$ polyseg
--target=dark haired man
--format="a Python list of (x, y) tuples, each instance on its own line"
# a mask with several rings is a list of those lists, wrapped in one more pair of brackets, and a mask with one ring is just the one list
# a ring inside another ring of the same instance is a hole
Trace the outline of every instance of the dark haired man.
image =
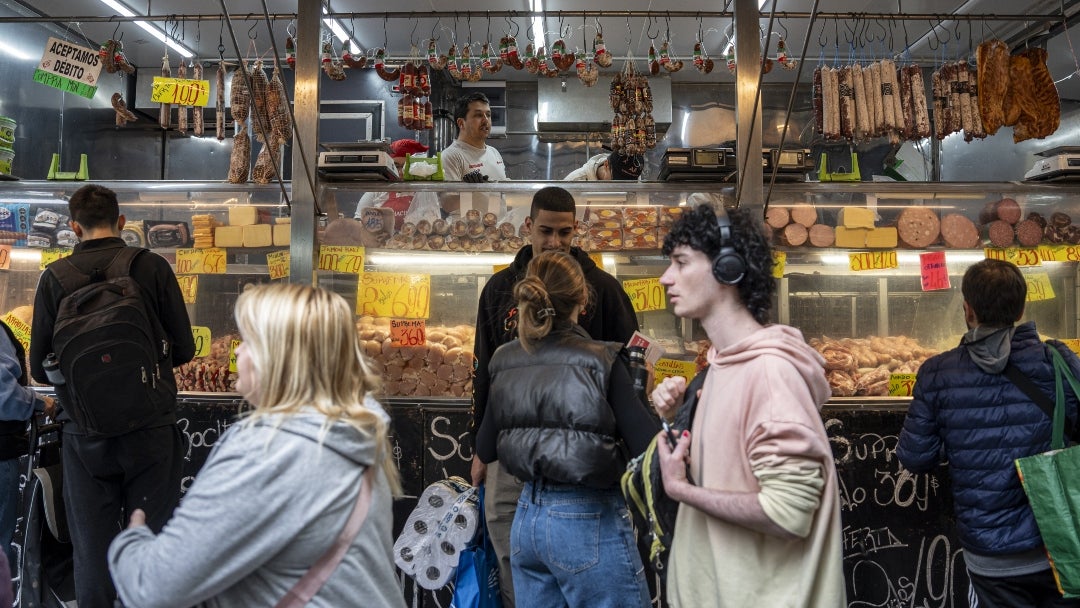
[[(966, 269), (961, 286), (965, 322), (969, 329), (957, 347), (929, 359), (921, 366), (896, 453), (901, 463), (914, 473), (929, 472), (943, 462), (948, 462), (959, 539), (964, 549), (965, 562), (979, 608), (1011, 608), (1080, 606), (1080, 600), (1060, 597), (1039, 530), (1014, 465), (1015, 460), (1051, 449), (1052, 420), (1008, 375), (1007, 367), (1026, 377), (1050, 399), (1055, 389), (1055, 374), (1047, 348), (1057, 348), (1075, 375), (1080, 376), (1080, 360), (1062, 343), (1053, 339), (1043, 345), (1033, 322), (1018, 324), (1025, 310), (1027, 281), (1015, 264), (987, 258)], [(1077, 413), (1077, 398), (1066, 389), (1068, 428), (1073, 428)]]
[[(517, 311), (513, 288), (525, 275), (529, 261), (543, 251), (558, 250), (570, 253), (580, 263), (591, 292), (587, 306), (579, 315), (578, 322), (594, 339), (626, 343), (639, 326), (629, 298), (617, 280), (602, 269), (582, 250), (571, 245), (576, 225), (576, 206), (573, 196), (563, 188), (550, 186), (538, 190), (533, 198), (529, 217), (524, 220), (530, 231), (529, 243), (521, 248), (510, 266), (493, 275), (482, 290), (478, 308), (474, 351), (477, 358), (477, 367), (473, 385), (473, 440), (486, 411), (490, 379), (488, 365), (495, 350), (516, 337)], [(475, 486), (486, 482), (485, 508), (489, 530), (500, 564), (500, 582), (505, 606), (512, 608), (514, 600), (510, 570), (509, 537), (521, 484), (509, 474), (500, 470), (496, 461), (486, 466), (474, 455), (471, 477)]]
[[(712, 344), (707, 355), (709, 370), (689, 429), (683, 429), (673, 450), (661, 433), (657, 440), (665, 491), (680, 503), (666, 580), (669, 605), (675, 608), (774, 606), (817, 608), (845, 606), (840, 503), (832, 452), (819, 411), (831, 393), (820, 354), (807, 345), (798, 329), (768, 322), (774, 286), (772, 253), (759, 227), (744, 212), (732, 211), (729, 217), (705, 205), (687, 211), (664, 240), (663, 252), (672, 262), (661, 278), (676, 316), (698, 320)], [(659, 413), (670, 420), (686, 389), (685, 378), (667, 378), (653, 391), (652, 400)]]
[[(107, 547), (136, 508), (145, 511), (148, 525), (157, 533), (168, 520), (179, 500), (184, 441), (176, 424), (175, 406), (152, 414), (136, 429), (115, 437), (90, 436), (65, 412), (61, 412), (64, 503), (73, 547), (76, 600), (81, 608), (107, 608), (113, 605), (117, 595), (107, 568)], [(54, 271), (55, 264), (72, 264), (83, 273), (107, 269), (126, 246), (119, 234), (125, 222), (114, 191), (96, 184), (80, 187), (69, 200), (70, 227), (81, 240), (70, 256), (49, 265), (41, 275), (36, 292), (31, 333), (30, 360), (31, 376), (38, 382), (50, 384), (42, 364), (46, 355), (53, 352), (54, 326), (61, 300), (68, 295)], [(196, 352), (189, 319), (176, 277), (166, 259), (145, 250), (134, 258), (130, 275), (143, 289), (171, 343), (171, 362), (174, 367), (191, 360)], [(170, 383), (175, 394), (174, 376), (167, 368), (157, 381)]]
[(594, 155), (581, 167), (573, 171), (565, 177), (563, 181), (627, 180), (638, 180), (642, 173), (644, 161), (642, 155), (627, 155), (617, 152)]
[(491, 128), (491, 112), (489, 100), (483, 93), (475, 92), (458, 98), (455, 108), (454, 119), (459, 131), (456, 140), (441, 153), (444, 181), (489, 182), (507, 180), (502, 155), (493, 147), (486, 145), (485, 141), (490, 134)]

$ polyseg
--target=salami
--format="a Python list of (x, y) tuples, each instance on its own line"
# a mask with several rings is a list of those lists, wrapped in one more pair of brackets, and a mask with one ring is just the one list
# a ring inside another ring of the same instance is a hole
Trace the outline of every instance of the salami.
[(946, 135), (947, 124), (948, 120), (946, 112), (948, 113), (947, 98), (944, 94), (945, 78), (944, 69), (934, 72), (931, 76), (931, 85), (933, 104), (934, 135), (936, 139), (943, 140)]
[(1022, 211), (1017, 201), (1011, 198), (1004, 198), (996, 203), (995, 208), (997, 218), (1007, 222), (1012, 225), (1014, 225), (1019, 222), (1022, 216)]
[(950, 248), (965, 249), (976, 248), (980, 242), (979, 233), (974, 223), (966, 217), (957, 213), (946, 214), (941, 219), (941, 236), (946, 246)]
[(832, 247), (835, 241), (835, 228), (824, 224), (814, 224), (809, 229), (808, 233), (810, 244), (815, 247)]
[[(870, 81), (869, 86), (869, 95), (868, 99), (872, 102), (873, 120), (873, 137), (882, 136), (885, 132), (885, 127), (884, 106), (882, 98), (881, 77), (881, 66), (879, 62), (875, 62), (869, 66)], [(864, 72), (864, 79), (866, 75)]]
[(804, 225), (796, 223), (791, 223), (785, 227), (780, 233), (781, 242), (785, 245), (793, 247), (801, 246), (805, 244), (808, 238), (808, 230)]
[(983, 239), (991, 246), (999, 248), (1005, 248), (1014, 245), (1015, 231), (1012, 225), (1005, 221), (1001, 220), (996, 220), (984, 226), (983, 231)]
[(1015, 229), (1017, 242), (1024, 247), (1035, 247), (1042, 241), (1044, 230), (1037, 222), (1031, 219), (1027, 219), (1018, 223)]
[(790, 212), (792, 222), (800, 224), (807, 228), (813, 226), (818, 220), (818, 213), (815, 207), (811, 205), (802, 204), (804, 205), (797, 205), (792, 207)]
[(869, 137), (871, 129), (868, 110), (866, 104), (867, 100), (865, 92), (864, 73), (862, 66), (855, 64), (850, 68), (851, 72), (852, 87), (854, 96), (854, 106), (855, 110), (854, 121), (854, 138), (857, 140), (863, 140)]
[[(204, 111), (203, 106), (197, 105), (193, 107), (193, 114), (192, 123), (194, 135), (201, 138), (204, 134)], [(193, 79), (202, 81), (204, 77), (204, 68), (201, 62), (195, 62), (193, 69)]]
[(906, 207), (898, 216), (897, 225), (898, 237), (903, 244), (913, 248), (924, 248), (935, 242), (939, 238), (940, 222), (936, 213), (929, 208), (918, 206)]
[(813, 77), (813, 105), (815, 125), (815, 132), (819, 134), (824, 134), (823, 115), (823, 103), (822, 80), (822, 68), (819, 67), (814, 70)]
[(840, 111), (839, 115), (840, 119), (840, 133), (843, 138), (850, 140), (854, 138), (855, 126), (855, 107), (854, 88), (852, 82), (852, 73), (850, 67), (843, 67), (839, 69), (838, 78), (839, 105)]
[(773, 229), (781, 229), (790, 222), (790, 214), (787, 208), (775, 206), (770, 206), (765, 215), (766, 224)]
[(823, 100), (822, 108), (823, 114), (823, 135), (826, 140), (839, 140), (841, 136), (840, 123), (840, 103), (838, 91), (839, 84), (837, 71), (827, 67), (821, 68)]

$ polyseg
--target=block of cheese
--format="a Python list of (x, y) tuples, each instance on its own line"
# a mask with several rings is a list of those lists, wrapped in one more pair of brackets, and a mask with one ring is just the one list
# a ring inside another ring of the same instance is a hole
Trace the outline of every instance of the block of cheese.
[(248, 206), (235, 206), (229, 208), (229, 225), (236, 226), (244, 226), (257, 224), (259, 217), (258, 211), (256, 207)]
[(241, 247), (243, 244), (243, 226), (219, 226), (214, 229), (214, 245), (217, 247)]
[(865, 241), (868, 248), (896, 248), (898, 243), (898, 235), (896, 227), (882, 227), (869, 230), (866, 235)]
[(290, 245), (291, 239), (291, 225), (287, 223), (283, 224), (280, 223), (273, 226), (273, 246), (286, 246)]
[(246, 225), (242, 227), (243, 233), (243, 247), (265, 247), (273, 245), (273, 239), (272, 226), (268, 224), (256, 224), (252, 225)]
[(869, 232), (867, 228), (847, 228), (843, 226), (837, 226), (835, 232), (835, 246), (839, 248), (862, 248), (866, 246), (866, 237)]
[(874, 212), (869, 209), (861, 207), (845, 207), (840, 209), (838, 216), (838, 224), (846, 228), (863, 228), (870, 229), (874, 228), (875, 217)]

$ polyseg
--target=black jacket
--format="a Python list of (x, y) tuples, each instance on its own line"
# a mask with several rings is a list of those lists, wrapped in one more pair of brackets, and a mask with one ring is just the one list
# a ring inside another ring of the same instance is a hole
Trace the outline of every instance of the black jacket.
[[(474, 353), (477, 359), (473, 388), (473, 438), (482, 421), (487, 405), (490, 379), (488, 365), (496, 348), (516, 339), (517, 309), (512, 288), (522, 279), (533, 256), (532, 245), (526, 245), (520, 249), (511, 265), (492, 276), (482, 291), (478, 307)], [(581, 266), (592, 293), (587, 309), (581, 312), (578, 323), (593, 339), (626, 343), (638, 328), (637, 318), (629, 298), (618, 280), (597, 266), (587, 253), (576, 247), (569, 251)]]
[[(141, 285), (156, 305), (156, 311), (162, 326), (172, 342), (171, 357), (174, 368), (194, 358), (195, 348), (189, 319), (177, 279), (169, 263), (162, 257), (150, 252), (136, 257), (131, 270), (131, 277)], [(53, 351), (52, 343), (55, 320), (60, 302), (66, 294), (47, 266), (40, 277), (35, 298), (31, 332), (30, 363), (31, 376), (40, 383), (49, 384), (43, 365), (44, 356)], [(89, 273), (93, 268), (104, 268), (116, 254), (116, 250), (127, 245), (118, 236), (86, 241), (78, 244), (68, 259), (82, 271)], [(159, 421), (161, 425), (175, 422), (174, 410)], [(74, 425), (64, 425), (65, 432), (72, 432)]]
[(497, 350), (491, 362), (491, 417), (498, 430), (497, 448), (500, 467), (525, 482), (541, 478), (551, 481), (600, 488), (616, 487), (626, 466), (628, 452), (620, 440), (614, 411), (607, 399), (608, 379), (621, 347), (620, 343), (593, 341), (578, 325), (550, 334), (536, 344), (533, 353), (526, 352), (519, 341), (510, 342)]

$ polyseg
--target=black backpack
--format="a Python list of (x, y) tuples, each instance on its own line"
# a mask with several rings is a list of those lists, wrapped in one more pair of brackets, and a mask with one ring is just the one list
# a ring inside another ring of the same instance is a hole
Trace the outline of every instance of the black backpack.
[[(650, 561), (654, 570), (663, 577), (666, 571), (679, 503), (668, 496), (664, 490), (655, 436), (650, 442), (645, 452), (629, 462), (621, 481), (621, 487), (639, 537), (646, 536), (650, 547)], [(683, 403), (676, 412), (672, 427), (680, 431), (689, 429), (692, 423), (697, 404), (697, 394), (703, 385), (708, 370), (706, 366), (687, 386)]]
[(88, 435), (110, 437), (136, 430), (174, 409), (177, 390), (170, 359), (170, 342), (144, 289), (130, 275), (133, 262), (146, 249), (123, 246), (104, 269), (94, 268), (88, 275), (64, 257), (48, 267), (67, 295), (61, 299), (54, 326), (53, 345), (66, 384), (56, 387), (63, 407), (82, 431)]

